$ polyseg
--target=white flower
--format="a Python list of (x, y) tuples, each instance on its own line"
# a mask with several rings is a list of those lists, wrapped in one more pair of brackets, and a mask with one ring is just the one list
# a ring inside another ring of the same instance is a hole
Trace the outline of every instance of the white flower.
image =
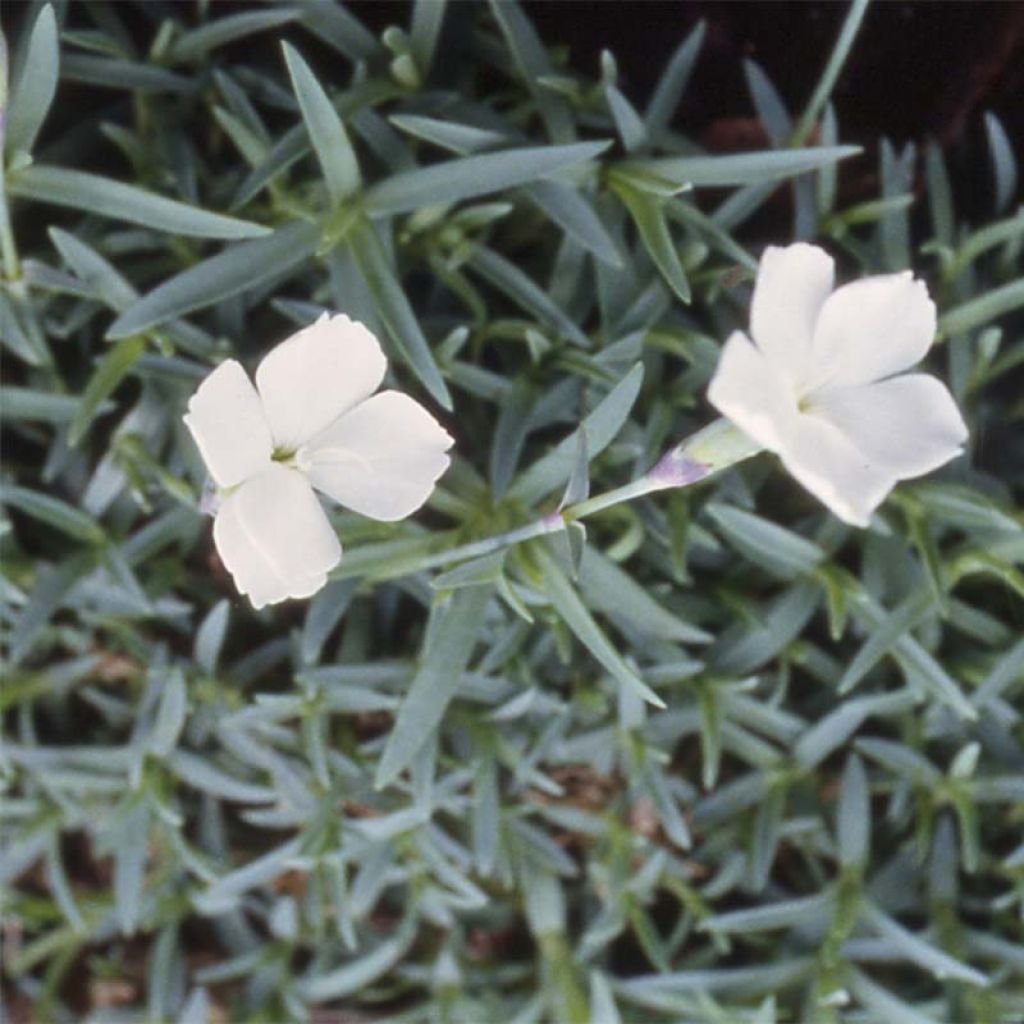
[(936, 310), (923, 282), (914, 280), (910, 272), (864, 278), (833, 291), (834, 264), (822, 249), (803, 243), (765, 250), (759, 267), (752, 301), (750, 338), (738, 331), (727, 340), (707, 395), (713, 405), (756, 442), (779, 455), (789, 472), (842, 520), (863, 527), (897, 481), (928, 473), (958, 455), (968, 430), (948, 389), (934, 376), (903, 372), (919, 362), (932, 344), (936, 326)]
[(222, 496), (212, 532), (217, 549), (239, 590), (258, 608), (289, 598), (308, 597), (323, 586), (327, 574), (341, 559), (341, 545), (313, 491), (313, 487), (360, 514), (388, 522), (408, 516), (425, 502), (450, 460), (445, 453), (453, 441), (425, 408), (407, 396), (394, 391), (376, 392), (388, 365), (378, 341), (367, 328), (343, 315), (326, 315), (272, 349), (257, 367), (255, 388), (237, 360), (226, 360), (209, 374), (191, 398), (184, 419)]

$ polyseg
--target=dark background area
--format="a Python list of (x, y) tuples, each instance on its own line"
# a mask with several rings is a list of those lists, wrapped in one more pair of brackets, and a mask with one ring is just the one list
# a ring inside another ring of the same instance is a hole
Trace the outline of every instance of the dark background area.
[[(937, 138), (945, 150), (955, 179), (967, 188), (957, 191), (960, 213), (972, 219), (991, 215), (990, 172), (978, 155), (987, 151), (982, 114), (989, 109), (999, 117), (1024, 165), (1024, 0), (874, 0), (833, 93), (842, 141), (862, 144), (870, 151), (861, 161), (862, 188), (852, 187), (850, 198), (873, 189), (874, 149), (883, 135), (899, 143)], [(793, 115), (798, 113), (812, 92), (836, 40), (849, 6), (844, 0), (523, 0), (523, 6), (545, 43), (567, 52), (569, 66), (592, 80), (600, 75), (600, 51), (610, 49), (617, 59), (622, 91), (642, 109), (677, 46), (701, 19), (707, 24), (706, 35), (695, 73), (676, 117), (676, 126), (714, 152), (761, 148), (768, 143), (755, 119), (743, 71), (743, 58), (755, 59), (775, 85)], [(199, 19), (197, 3), (149, 0), (143, 5), (117, 4), (117, 13), (137, 32), (143, 53), (162, 19), (170, 15), (188, 22)], [(409, 0), (349, 0), (348, 7), (376, 34), (390, 25), (409, 26), (411, 11)], [(1, 0), (0, 11), (9, 41), (17, 38), (30, 5), (21, 0)], [(212, 16), (263, 6), (249, 1), (212, 0)], [(89, 24), (88, 0), (72, 0), (67, 13), (73, 25)], [(49, 128), (78, 115), (56, 111)], [(315, 53), (316, 44), (302, 32), (302, 46)], [(452, 11), (478, 0), (451, 0)], [(252, 60), (252, 41), (236, 45), (248, 48)], [(279, 60), (276, 50), (266, 59)]]
[[(741, 58), (756, 59), (794, 112), (810, 95), (840, 31), (849, 6), (836, 0), (725, 2), (719, 0), (657, 0), (586, 4), (561, 0), (528, 0), (525, 6), (545, 41), (569, 43), (574, 66), (595, 75), (600, 49), (610, 47), (616, 54), (628, 96), (647, 99), (675, 47), (699, 19), (707, 22), (707, 37), (681, 116), (692, 126), (707, 128), (717, 117), (750, 115), (751, 107), (742, 73)], [(1024, 3), (975, 0), (896, 2), (875, 1), (869, 9), (833, 96), (845, 134), (858, 140), (887, 135), (899, 141), (936, 136), (947, 146), (960, 142), (971, 116), (992, 108), (1016, 141), (1024, 129)]]
[[(522, 5), (547, 45), (567, 49), (570, 67), (591, 78), (598, 77), (601, 50), (608, 48), (617, 58), (622, 89), (640, 107), (646, 102), (676, 47), (701, 19), (708, 29), (695, 75), (677, 117), (679, 126), (698, 137), (723, 119), (753, 116), (743, 74), (742, 58), (757, 60), (795, 113), (810, 95), (835, 42), (849, 5), (842, 0), (524, 0)], [(873, 0), (833, 94), (845, 138), (867, 142), (885, 134), (897, 142), (937, 137), (946, 148), (958, 146), (977, 126), (984, 109), (998, 114), (1020, 154), (1024, 135), (1024, 1), (1015, 0)], [(137, 30), (144, 50), (161, 18), (172, 15), (189, 23), (199, 15), (196, 3), (148, 0), (142, 7), (117, 3), (118, 14)], [(408, 26), (412, 4), (406, 0), (348, 0), (347, 6), (376, 34), (390, 25)], [(3, 28), (12, 42), (31, 6), (22, 0), (0, 2)], [(212, 0), (211, 17), (263, 6), (246, 0)], [(89, 0), (72, 0), (67, 14), (73, 23), (82, 22)], [(480, 0), (450, 0), (453, 8)]]
[[(990, 173), (976, 158), (986, 147), (982, 113), (989, 109), (999, 117), (1024, 164), (1024, 3), (1019, 0), (875, 0), (870, 7), (833, 94), (843, 141), (864, 144), (871, 152), (863, 172), (875, 166), (874, 150), (883, 135), (898, 143), (936, 138), (945, 149), (955, 176), (967, 185), (968, 196), (957, 195), (962, 214), (984, 217), (991, 213)], [(610, 49), (617, 59), (622, 90), (640, 108), (646, 102), (676, 47), (701, 19), (707, 23), (706, 37), (693, 79), (675, 120), (677, 126), (714, 151), (753, 149), (767, 144), (756, 123), (743, 72), (742, 59), (754, 59), (770, 78), (795, 116), (810, 96), (838, 36), (849, 5), (839, 0), (574, 0), (525, 0), (523, 6), (547, 45), (567, 48), (570, 67), (593, 79), (599, 75), (601, 50)], [(396, 0), (354, 0), (348, 5), (376, 32), (391, 24), (408, 25), (410, 4)]]

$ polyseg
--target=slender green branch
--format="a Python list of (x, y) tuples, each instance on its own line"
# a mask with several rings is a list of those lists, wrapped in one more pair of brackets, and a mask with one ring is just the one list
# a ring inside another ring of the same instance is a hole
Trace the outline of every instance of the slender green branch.
[(538, 934), (539, 946), (559, 1008), (559, 1020), (569, 1024), (587, 1024), (591, 1019), (586, 995), (579, 982), (577, 965), (564, 932), (553, 931)]
[(685, 487), (700, 482), (761, 451), (760, 447), (725, 419), (718, 419), (668, 452), (649, 472), (639, 479), (546, 515), (530, 523), (507, 532), (427, 556), (416, 563), (415, 571), (430, 569), (482, 556), (542, 536), (563, 530), (568, 523), (586, 518), (604, 510), (660, 490)]
[(9, 110), (9, 99), (8, 78), (9, 68), (7, 47), (3, 34), (0, 32), (0, 258), (2, 258), (3, 276), (9, 280), (16, 280), (20, 278), (20, 264), (12, 230), (7, 203), (5, 177), (6, 123)]
[(582, 501), (563, 510), (560, 514), (565, 522), (576, 521), (613, 506), (629, 501), (665, 487), (665, 485), (652, 479), (649, 474), (630, 483)]
[[(10, 281), (20, 280), (21, 275), (21, 268), (8, 210), (2, 152), (0, 150), (0, 257), (2, 257), (3, 277)], [(2, 145), (2, 131), (0, 131), (0, 145)], [(4, 112), (0, 110), (0, 118)]]
[(416, 563), (415, 571), (430, 569), (483, 556), (506, 547), (562, 530), (566, 526), (565, 521), (560, 514), (555, 513), (504, 533), (449, 549), (427, 556)]

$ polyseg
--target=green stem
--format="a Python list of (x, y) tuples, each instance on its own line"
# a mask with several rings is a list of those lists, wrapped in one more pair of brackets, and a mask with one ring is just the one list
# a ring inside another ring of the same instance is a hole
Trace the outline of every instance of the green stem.
[(428, 556), (416, 563), (416, 572), (482, 556), (518, 543), (563, 530), (568, 523), (586, 518), (604, 510), (656, 491), (684, 487), (703, 481), (762, 450), (759, 446), (725, 419), (719, 419), (696, 433), (664, 456), (647, 474), (636, 480), (557, 511), (516, 529)]
[(507, 532), (430, 555), (417, 561), (415, 571), (436, 568), (455, 562), (465, 561), (469, 559), (484, 556), (500, 549), (564, 529), (566, 523), (560, 514), (556, 513)]
[(577, 979), (577, 969), (570, 947), (563, 932), (545, 932), (538, 936), (540, 948), (559, 1009), (558, 1020), (563, 1024), (587, 1024), (591, 1019), (586, 995)]
[(561, 511), (560, 516), (566, 522), (578, 520), (619, 504), (632, 500), (657, 490), (664, 489), (666, 485), (654, 480), (649, 474), (630, 483), (584, 500)]
[(3, 276), (12, 281), (20, 278), (21, 272), (7, 205), (5, 177), (6, 141), (6, 124), (10, 108), (9, 100), (10, 96), (8, 79), (9, 64), (6, 40), (0, 31), (0, 258), (2, 258)]
[[(5, 278), (10, 281), (15, 281), (21, 279), (21, 269), (8, 209), (7, 202), (2, 150), (0, 150), (0, 254)], [(2, 132), (0, 132), (0, 145), (2, 145)], [(0, 111), (0, 118), (6, 112)]]

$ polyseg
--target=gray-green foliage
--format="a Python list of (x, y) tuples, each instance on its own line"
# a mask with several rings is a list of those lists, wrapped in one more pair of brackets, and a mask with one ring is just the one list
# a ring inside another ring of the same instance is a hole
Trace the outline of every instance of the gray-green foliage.
[[(1024, 1016), (1024, 744), (1020, 708), (1024, 666), (1024, 519), (1019, 512), (1024, 215), (1012, 209), (1018, 174), (1002, 125), (986, 118), (997, 205), (991, 224), (963, 223), (939, 148), (880, 146), (879, 197), (842, 207), (842, 114), (827, 99), (864, 8), (858, 4), (806, 110), (789, 113), (759, 66), (746, 65), (753, 104), (776, 148), (746, 155), (706, 155), (671, 125), (701, 50), (701, 28), (681, 45), (644, 113), (619, 86), (610, 54), (593, 82), (559, 65), (516, 5), (415, 3), (409, 24), (375, 37), (343, 6), (305, 0), (235, 12), (218, 5), (22, 5), (0, 185), (3, 465), (3, 857), (6, 1000), (39, 1020), (302, 1020), (317, 1006), (410, 1021), (1006, 1021)], [(446, 553), (552, 510), (563, 491), (606, 490), (645, 471), (663, 450), (711, 417), (702, 397), (722, 337), (745, 320), (754, 255), (792, 237), (815, 237), (839, 256), (845, 276), (915, 266), (939, 301), (942, 337), (930, 367), (949, 381), (973, 429), (968, 455), (939, 476), (900, 487), (866, 532), (843, 527), (763, 458), (691, 493), (662, 493), (594, 516), (586, 530), (457, 562)], [(200, 501), (205, 472), (180, 417), (195, 382), (228, 353), (248, 361), (326, 307), (351, 313), (381, 334), (397, 382), (434, 406), (456, 438), (455, 462), (421, 516), (391, 525), (333, 512), (347, 551), (336, 579), (312, 600), (254, 614), (217, 564)], [(786, 181), (795, 221), (770, 233), (743, 227), (776, 196)]]

